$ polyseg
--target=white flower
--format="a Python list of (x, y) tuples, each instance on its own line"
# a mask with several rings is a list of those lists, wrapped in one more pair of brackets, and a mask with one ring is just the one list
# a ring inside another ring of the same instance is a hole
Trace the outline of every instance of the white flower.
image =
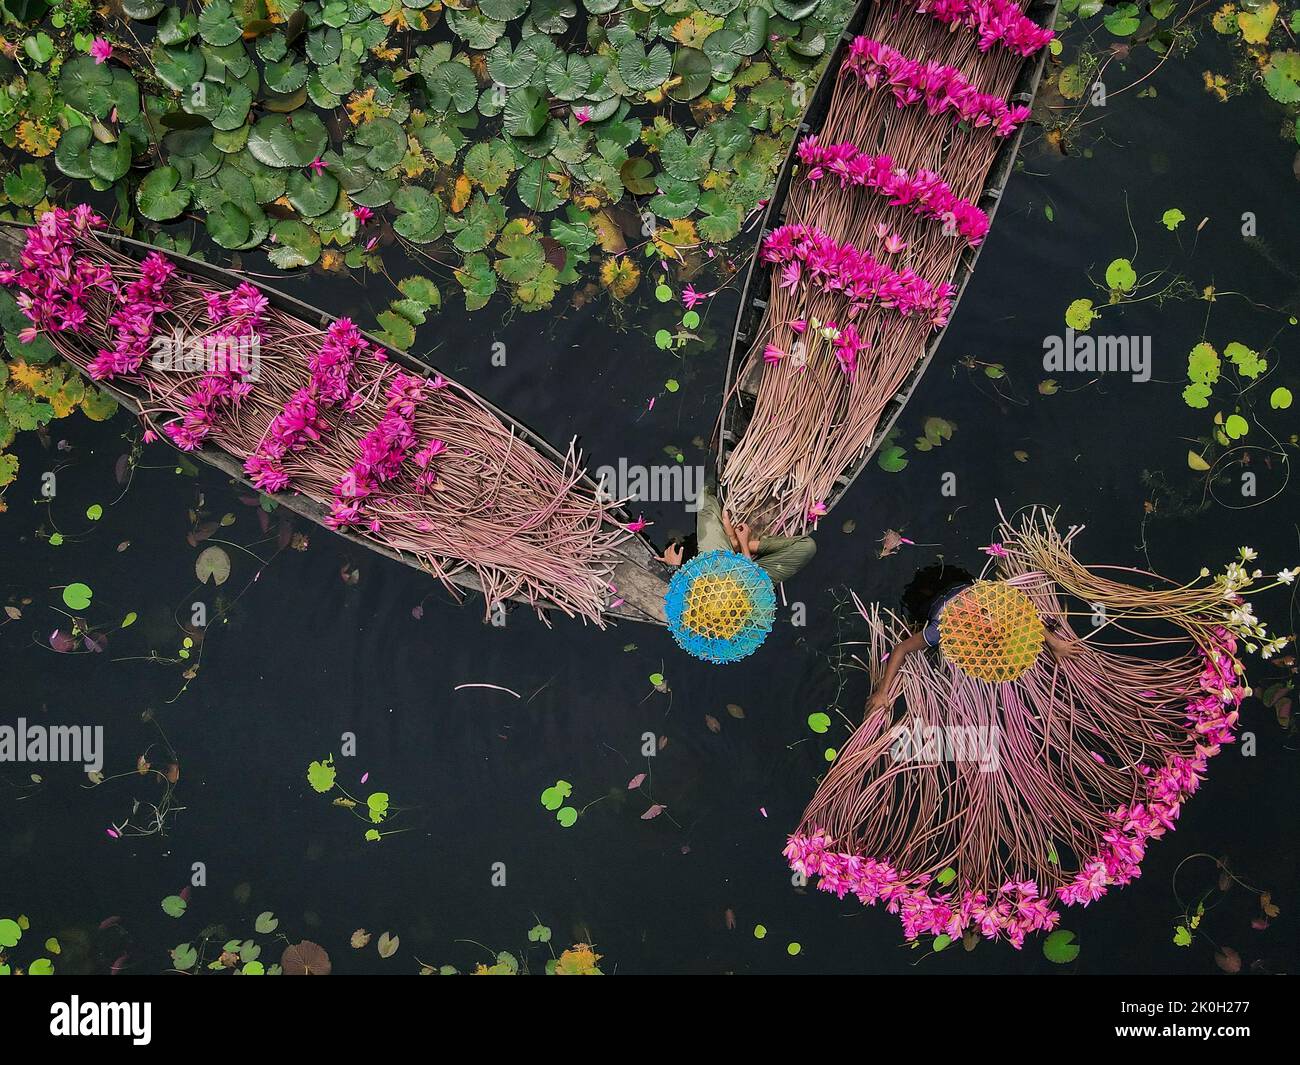
[(1291, 569), (1284, 569), (1277, 573), (1276, 577), (1279, 582), (1287, 585), (1291, 585), (1300, 571)]
[(1203, 578), (1210, 576), (1210, 570), (1206, 567), (1202, 567), (1200, 571), (1200, 576)]
[(1239, 554), (1241, 559), (1246, 562), (1253, 561), (1258, 557), (1257, 553), (1254, 549), (1247, 546), (1243, 546), (1239, 548)]

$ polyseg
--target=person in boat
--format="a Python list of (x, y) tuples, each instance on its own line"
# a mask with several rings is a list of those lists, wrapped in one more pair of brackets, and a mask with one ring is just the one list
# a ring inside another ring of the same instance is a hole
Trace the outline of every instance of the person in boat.
[[(888, 695), (896, 675), (909, 655), (916, 651), (928, 650), (940, 654), (940, 623), (945, 607), (957, 596), (976, 582), (976, 578), (961, 567), (939, 563), (919, 570), (904, 591), (902, 598), (902, 612), (914, 626), (912, 634), (894, 646), (887, 659), (885, 669), (880, 681), (874, 688), (866, 704), (866, 713), (887, 710), (892, 702)], [(1044, 622), (1044, 643), (1055, 658), (1062, 659), (1077, 653), (1080, 648), (1078, 642), (1055, 621), (1050, 619)]]
[(696, 534), (683, 542), (670, 542), (658, 559), (668, 565), (679, 566), (696, 555), (716, 550), (737, 552), (757, 563), (776, 584), (790, 580), (810, 562), (816, 552), (816, 545), (810, 534), (795, 537), (763, 535), (746, 522), (733, 522), (718, 498), (715, 485), (711, 478), (703, 487), (696, 522)]

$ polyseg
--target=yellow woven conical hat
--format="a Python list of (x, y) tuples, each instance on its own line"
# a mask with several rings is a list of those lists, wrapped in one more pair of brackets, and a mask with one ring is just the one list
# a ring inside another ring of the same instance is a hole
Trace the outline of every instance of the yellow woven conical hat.
[(995, 683), (1016, 680), (1035, 664), (1044, 642), (1046, 630), (1031, 601), (1022, 591), (1004, 582), (980, 580), (958, 593), (944, 607), (939, 621), (941, 653), (956, 667), (971, 677)]

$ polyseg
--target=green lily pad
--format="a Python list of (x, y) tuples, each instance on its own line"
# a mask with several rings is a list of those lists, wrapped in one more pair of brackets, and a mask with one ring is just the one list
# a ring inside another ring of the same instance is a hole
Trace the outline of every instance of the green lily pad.
[(684, 102), (697, 98), (709, 88), (713, 77), (714, 63), (703, 51), (687, 47), (679, 47), (674, 51), (672, 72), (680, 81), (668, 91), (669, 98), (679, 102)]
[(177, 218), (189, 205), (191, 197), (189, 186), (183, 183), (179, 171), (170, 165), (154, 169), (143, 180), (137, 190), (136, 197), (137, 208), (144, 217), (153, 221), (164, 222)]
[(327, 170), (318, 174), (312, 171), (291, 171), (286, 179), (287, 194), (291, 204), (304, 218), (312, 218), (323, 214), (334, 206), (338, 200), (340, 186), (338, 180)]
[(444, 210), (441, 201), (428, 190), (417, 186), (401, 188), (393, 197), (393, 205), (402, 212), (393, 224), (394, 230), (403, 237), (417, 243), (428, 243), (442, 236), (444, 229)]
[(382, 171), (390, 169), (398, 164), (407, 152), (407, 140), (405, 132), (400, 124), (391, 118), (379, 117), (364, 123), (356, 129), (353, 136), (356, 143), (369, 149), (366, 155), (366, 161), (372, 168)]
[(526, 87), (512, 91), (507, 98), (503, 111), (504, 126), (508, 133), (517, 137), (531, 137), (541, 132), (549, 119), (549, 110), (545, 96), (535, 88)]
[(198, 15), (198, 31), (203, 40), (212, 45), (217, 46), (229, 45), (240, 39), (243, 31), (241, 26), (234, 16), (231, 5), (227, 0), (210, 0)]
[(68, 177), (89, 180), (93, 175), (89, 159), (89, 148), (93, 138), (91, 128), (87, 125), (73, 126), (63, 134), (54, 152), (54, 159), (57, 169)]
[(282, 220), (275, 223), (270, 232), (274, 245), (268, 257), (278, 268), (287, 269), (312, 265), (319, 260), (321, 252), (321, 239), (314, 229), (305, 223), (297, 220)]
[(257, 121), (249, 135), (248, 148), (252, 155), (265, 165), (279, 168), (304, 167), (322, 154), (328, 144), (328, 134), (322, 121), (311, 111), (299, 111), (292, 115), (274, 114), (264, 116)]
[(83, 610), (89, 607), (94, 594), (91, 588), (82, 582), (75, 582), (68, 585), (63, 589), (62, 598), (65, 605), (72, 610)]
[(647, 52), (643, 44), (637, 42), (620, 49), (618, 53), (618, 71), (624, 82), (633, 90), (644, 91), (658, 87), (670, 76), (672, 69), (672, 55), (663, 44), (657, 43)]

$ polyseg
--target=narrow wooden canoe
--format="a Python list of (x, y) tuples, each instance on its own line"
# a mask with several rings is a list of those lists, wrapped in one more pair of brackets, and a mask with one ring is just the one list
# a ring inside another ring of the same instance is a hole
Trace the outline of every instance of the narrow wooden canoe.
[[(730, 449), (741, 439), (751, 414), (758, 383), (751, 372), (747, 380), (737, 381), (737, 376), (765, 315), (771, 282), (771, 265), (761, 262), (757, 250), (768, 233), (785, 223), (786, 200), (797, 163), (798, 144), (804, 135), (820, 132), (831, 103), (835, 82), (851, 42), (861, 31), (875, 0), (860, 0), (817, 86), (779, 173), (776, 188), (764, 212), (754, 254), (747, 271), (731, 343), (716, 442), (717, 471), (720, 481)], [(875, 430), (859, 458), (840, 475), (824, 504), (831, 510), (875, 457), (939, 348), (948, 328), (944, 326), (931, 337), (923, 354), (886, 407)], [(992, 221), (1014, 167), (1024, 129), (1023, 125), (1000, 145), (977, 203)], [(1045, 69), (1048, 48), (1024, 60), (1011, 96), (1011, 103), (1031, 105)], [(963, 250), (954, 275), (951, 320), (975, 268), (983, 243)], [(1034, 0), (1025, 11), (1039, 26), (1050, 27), (1055, 23), (1059, 0)]]
[[(644, 534), (637, 534), (619, 546), (610, 561), (613, 567), (611, 582), (617, 590), (611, 594), (604, 615), (614, 619), (666, 624), (664, 599), (672, 569), (656, 560), (654, 547)], [(191, 257), (166, 250), (167, 256), (189, 273), (229, 290), (246, 281), (260, 289), (274, 307), (322, 329), (337, 317), (260, 282)], [(476, 397), (483, 406), (539, 453), (563, 467), (565, 456), (529, 427), (481, 397)], [(191, 453), (254, 492), (258, 491), (247, 479), (241, 461), (231, 454), (209, 444)], [(289, 489), (275, 495), (277, 502), (322, 527), (329, 510), (308, 497)], [(17, 262), (26, 238), (26, 225), (0, 219), (0, 261)], [(415, 558), (343, 530), (329, 530), (356, 544), (426, 573)], [(159, 248), (112, 232), (102, 232), (99, 237), (132, 258), (141, 258)], [(372, 334), (364, 334), (375, 346), (387, 348), (391, 359), (413, 373), (430, 376), (437, 369), (379, 342)], [(139, 414), (139, 397), (119, 382), (97, 382), (127, 410)], [(481, 594), (482, 587), (471, 572), (453, 574), (448, 580), (464, 591)], [(580, 482), (593, 492), (599, 488), (585, 471)], [(621, 521), (631, 520), (618, 509), (613, 513)]]

